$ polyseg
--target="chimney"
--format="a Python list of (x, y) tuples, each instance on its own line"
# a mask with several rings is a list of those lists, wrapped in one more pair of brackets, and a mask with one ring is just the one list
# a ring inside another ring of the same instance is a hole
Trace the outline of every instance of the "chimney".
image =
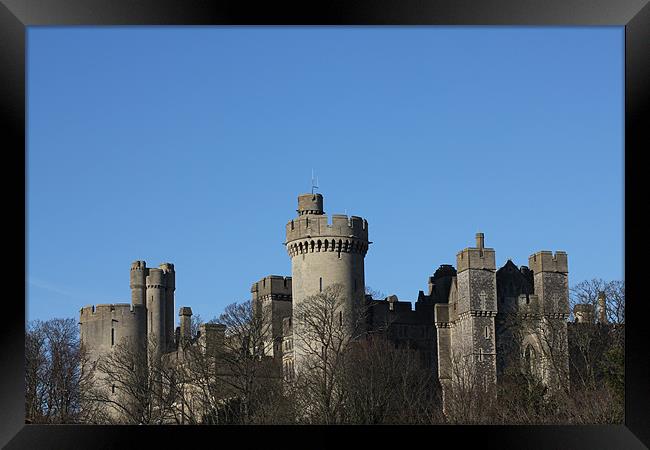
[(484, 247), (484, 234), (482, 233), (476, 233), (476, 246), (477, 248), (482, 250)]
[(598, 322), (602, 324), (606, 324), (607, 322), (606, 304), (606, 300), (605, 293), (601, 291), (598, 295)]
[(190, 307), (181, 307), (179, 311), (180, 321), (180, 339), (183, 341), (189, 341), (191, 338), (191, 321), (192, 311)]

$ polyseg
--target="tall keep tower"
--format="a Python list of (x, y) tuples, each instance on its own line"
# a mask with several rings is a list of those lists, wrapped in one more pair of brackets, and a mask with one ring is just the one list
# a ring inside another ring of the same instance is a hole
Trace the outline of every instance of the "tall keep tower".
[(146, 261), (136, 261), (131, 264), (130, 282), (132, 305), (141, 305), (146, 307), (146, 327), (147, 335), (155, 335), (158, 353), (164, 353), (173, 346), (175, 340), (174, 331), (174, 307), (175, 273), (174, 265), (170, 263), (163, 263), (157, 268), (146, 268)]
[(323, 291), (327, 287), (339, 283), (343, 289), (342, 293), (347, 310), (355, 304), (364, 301), (365, 290), (364, 259), (369, 246), (367, 221), (360, 217), (332, 214), (330, 224), (323, 210), (323, 195), (316, 193), (298, 195), (298, 216), (286, 224), (286, 247), (292, 263), (292, 286), (294, 350), (295, 367), (299, 367), (302, 354), (300, 344), (301, 323), (295, 316), (305, 298)]
[(539, 298), (540, 306), (542, 315), (539, 319), (539, 324), (535, 333), (539, 350), (539, 367), (538, 372), (545, 384), (550, 387), (568, 386), (568, 375), (569, 371), (568, 354), (567, 320), (569, 316), (568, 257), (565, 251), (556, 251), (554, 255), (551, 251), (539, 251), (529, 257), (529, 266), (534, 275), (534, 289)]
[(443, 408), (447, 409), (448, 394), (453, 387), (465, 383), (476, 383), (483, 386), (487, 389), (496, 383), (495, 317), (497, 312), (497, 298), (495, 252), (493, 248), (484, 248), (484, 233), (476, 233), (476, 247), (468, 247), (457, 254), (457, 275), (452, 283), (448, 304), (435, 304), (435, 321), (438, 337), (438, 371), (443, 390)]

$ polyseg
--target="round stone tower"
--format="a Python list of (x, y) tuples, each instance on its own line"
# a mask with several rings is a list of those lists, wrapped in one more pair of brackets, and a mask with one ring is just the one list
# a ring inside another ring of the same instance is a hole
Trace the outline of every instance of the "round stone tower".
[(147, 335), (154, 338), (155, 344), (154, 353), (159, 354), (163, 353), (166, 349), (166, 332), (165, 328), (166, 322), (165, 318), (166, 308), (166, 281), (163, 270), (159, 268), (151, 268), (146, 279), (146, 291), (147, 297), (146, 301), (147, 317)]
[(146, 277), (148, 274), (148, 270), (146, 266), (146, 262), (141, 260), (132, 262), (130, 272), (131, 304), (135, 305), (146, 305)]
[(364, 259), (369, 246), (367, 221), (358, 216), (332, 215), (330, 224), (323, 210), (323, 197), (320, 193), (298, 195), (298, 216), (286, 224), (286, 247), (292, 263), (292, 281), (293, 323), (295, 368), (299, 367), (301, 355), (299, 340), (301, 329), (300, 321), (295, 318), (296, 310), (308, 296), (320, 293), (329, 286), (337, 284), (341, 285), (344, 302), (343, 314), (356, 304), (362, 304), (365, 297)]

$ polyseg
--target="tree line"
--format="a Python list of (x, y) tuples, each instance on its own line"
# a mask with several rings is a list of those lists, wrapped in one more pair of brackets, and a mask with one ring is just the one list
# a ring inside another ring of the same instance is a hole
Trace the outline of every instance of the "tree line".
[[(367, 330), (365, 324), (366, 307), (360, 301), (351, 310), (339, 286), (332, 286), (294, 306), (293, 318), (300, 330), (288, 351), (300, 352), (302, 356), (294, 371), (284, 373), (282, 364), (266, 355), (272, 325), (267, 313), (248, 301), (228, 305), (220, 316), (207, 323), (226, 325), (223, 334), (210, 334), (197, 316), (193, 316), (190, 337), (179, 341), (178, 350), (156, 358), (155, 338), (143, 343), (120, 341), (107, 355), (92, 355), (81, 345), (77, 321), (71, 318), (29, 322), (26, 334), (26, 418), (30, 423), (151, 424), (410, 424), (474, 423), (493, 424), (584, 423), (623, 423), (624, 284), (591, 279), (571, 288), (571, 304), (586, 303), (597, 305), (598, 292), (606, 292), (609, 325), (569, 323), (569, 363), (565, 377), (560, 377), (557, 389), (547, 389), (521, 350), (499, 377), (496, 387), (490, 390), (458, 361), (453, 366), (460, 383), (448, 392), (443, 411), (441, 386), (418, 349), (392, 342), (389, 333), (390, 323), (383, 329)], [(511, 337), (521, 330), (512, 322)], [(548, 340), (554, 340), (552, 328)]]

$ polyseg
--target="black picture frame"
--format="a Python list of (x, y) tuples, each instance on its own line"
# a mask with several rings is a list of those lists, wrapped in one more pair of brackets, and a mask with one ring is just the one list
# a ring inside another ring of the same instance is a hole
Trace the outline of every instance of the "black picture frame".
[(387, 445), (441, 445), (444, 438), (457, 442), (471, 438), (483, 448), (583, 448), (594, 449), (647, 448), (650, 444), (650, 422), (648, 418), (650, 383), (649, 327), (643, 322), (647, 315), (647, 301), (641, 295), (639, 271), (643, 269), (641, 255), (644, 241), (640, 235), (639, 218), (644, 209), (635, 199), (640, 198), (643, 144), (648, 142), (648, 104), (650, 77), (650, 7), (647, 0), (491, 0), (446, 0), (442, 1), (406, 0), (390, 2), (384, 0), (252, 3), (245, 1), (217, 2), (205, 0), (3, 0), (0, 4), (0, 111), (6, 145), (5, 172), (16, 176), (5, 188), (5, 223), (16, 228), (16, 236), (26, 245), (26, 145), (25, 84), (26, 26), (162, 25), (524, 25), (547, 26), (625, 26), (625, 278), (627, 294), (625, 376), (625, 425), (553, 426), (484, 426), (380, 427), (283, 427), (65, 426), (26, 425), (24, 415), (24, 351), (26, 282), (21, 286), (18, 280), (26, 280), (26, 246), (6, 263), (5, 285), (18, 286), (18, 295), (6, 296), (3, 310), (5, 318), (1, 327), (0, 444), (10, 448), (107, 448), (140, 446), (144, 442), (161, 442), (168, 446), (183, 447), (198, 440), (221, 444), (226, 439), (258, 439), (265, 445), (294, 446), (306, 438), (309, 446), (338, 445), (342, 435), (357, 434), (364, 446)]

